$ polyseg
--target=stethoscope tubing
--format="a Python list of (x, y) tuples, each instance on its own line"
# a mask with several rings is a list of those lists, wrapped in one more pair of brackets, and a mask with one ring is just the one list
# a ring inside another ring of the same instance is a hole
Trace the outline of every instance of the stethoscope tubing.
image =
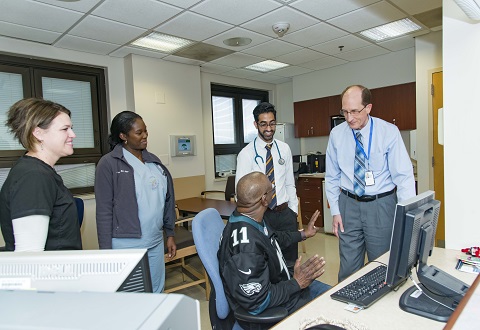
[[(254, 150), (256, 155), (255, 155), (254, 159), (257, 165), (259, 165), (257, 158), (260, 158), (263, 164), (264, 162), (265, 164), (263, 157), (258, 154), (256, 147), (256, 139), (258, 138), (255, 138), (254, 141)], [(274, 141), (274, 142), (276, 146), (279, 157), (278, 163), (281, 165), (283, 165), (285, 164), (285, 160), (283, 159), (279, 149), (278, 145), (276, 141)]]

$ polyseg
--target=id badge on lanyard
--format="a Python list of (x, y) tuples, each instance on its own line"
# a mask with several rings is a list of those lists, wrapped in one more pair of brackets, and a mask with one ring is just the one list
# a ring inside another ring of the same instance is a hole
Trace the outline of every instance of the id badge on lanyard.
[[(371, 146), (372, 139), (373, 125), (373, 120), (371, 117), (371, 125), (370, 130), (369, 137), (368, 156), (365, 152), (362, 145), (359, 146), (368, 162), (368, 166), (369, 166), (369, 162)], [(374, 171), (368, 170), (365, 173), (365, 186), (372, 186), (375, 184), (375, 180), (373, 172)], [(360, 144), (353, 130), (352, 129), (352, 133), (354, 137), (356, 144), (358, 145)]]

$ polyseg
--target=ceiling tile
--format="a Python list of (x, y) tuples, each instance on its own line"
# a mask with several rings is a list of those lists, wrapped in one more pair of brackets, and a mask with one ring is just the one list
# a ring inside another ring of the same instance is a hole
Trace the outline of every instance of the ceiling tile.
[(217, 21), (213, 19), (190, 12), (184, 12), (171, 20), (163, 24), (154, 30), (156, 31), (196, 41), (200, 41), (223, 32), (233, 27), (233, 25)]
[(386, 48), (391, 51), (398, 51), (403, 49), (410, 48), (415, 46), (415, 40), (412, 36), (408, 35), (409, 36), (405, 36), (378, 43), (379, 46)]
[(290, 66), (285, 68), (284, 68), (273, 71), (271, 73), (282, 77), (291, 77), (307, 73), (314, 71), (303, 67), (295, 66)]
[(407, 17), (406, 14), (390, 4), (384, 1), (371, 5), (329, 20), (327, 22), (351, 32), (356, 32), (361, 31), (397, 20)]
[(190, 7), (195, 4), (203, 0), (161, 0), (161, 2), (169, 3), (170, 4), (181, 7), (182, 8), (186, 8)]
[(48, 44), (52, 43), (62, 34), (60, 33), (54, 32), (38, 29), (28, 27), (4, 22), (0, 22), (0, 35), (27, 40)]
[(271, 11), (281, 6), (280, 4), (271, 0), (264, 0), (260, 1), (256, 0), (206, 0), (191, 8), (190, 10), (231, 24), (238, 25)]
[(186, 47), (179, 50), (173, 53), (172, 55), (180, 56), (204, 62), (209, 62), (223, 57), (230, 54), (235, 53), (229, 49), (216, 46), (207, 43), (199, 42), (191, 46)]
[(388, 0), (392, 3), (396, 5), (401, 8), (409, 14), (412, 15), (431, 10), (437, 8), (442, 7), (442, 0), (430, 0), (426, 1), (410, 0)]
[[(234, 28), (229, 30), (225, 32), (208, 39), (203, 42), (215, 45), (221, 47), (230, 49), (236, 51), (240, 51), (254, 46), (266, 42), (272, 39), (264, 35), (253, 32), (239, 27)], [(252, 41), (249, 45), (237, 47), (228, 46), (222, 42), (226, 39), (233, 38), (235, 37), (244, 37), (252, 39)]]
[(282, 22), (286, 22), (290, 24), (290, 27), (287, 33), (294, 32), (314, 24), (318, 23), (319, 21), (296, 10), (288, 7), (283, 7), (278, 9), (257, 18), (241, 25), (243, 27), (250, 30), (267, 35), (276, 39), (277, 35), (273, 30), (272, 26), (276, 23)]
[(205, 62), (198, 60), (187, 58), (173, 55), (169, 55), (165, 57), (162, 59), (169, 61), (191, 65), (194, 65), (199, 66)]
[(302, 67), (311, 68), (309, 69), (315, 70), (319, 70), (328, 68), (348, 63), (348, 61), (334, 57), (330, 56), (329, 56), (316, 60), (301, 64)]
[(328, 56), (327, 55), (305, 48), (304, 49), (274, 58), (275, 61), (278, 61), (292, 65), (296, 65), (314, 60), (324, 57)]
[[(85, 13), (89, 11), (99, 3), (100, 3), (105, 0), (90, 0), (74, 1), (70, 1), (48, 0), (35, 0), (35, 1), (53, 5), (56, 6), (81, 12)], [(18, 2), (24, 1), (22, 0), (15, 0)]]
[(364, 59), (389, 53), (390, 51), (375, 45), (372, 45), (365, 47), (350, 51), (351, 52), (343, 52), (336, 55), (336, 57), (337, 57), (350, 61), (356, 61)]
[[(69, 29), (76, 21), (82, 17), (81, 13), (53, 6), (46, 4), (28, 0), (16, 0), (14, 1), (2, 1), (0, 13), (0, 21), (2, 21), (55, 32), (60, 32), (62, 33)], [(28, 7), (28, 11), (24, 9)]]
[(246, 69), (236, 69), (223, 73), (222, 74), (222, 75), (235, 77), (240, 78), (246, 78), (258, 75), (258, 72)]
[(95, 16), (88, 16), (70, 31), (69, 34), (90, 39), (108, 42), (122, 45), (135, 39), (148, 30), (116, 22)]
[(122, 47), (110, 53), (109, 52), (109, 56), (118, 57), (124, 57), (130, 54), (134, 54), (139, 55), (146, 56), (154, 58), (163, 58), (169, 55), (165, 53), (152, 51), (145, 49), (135, 47), (131, 47), (125, 46), (127, 47)]
[(347, 32), (341, 30), (328, 24), (324, 23), (321, 23), (311, 26), (299, 31), (289, 34), (288, 33), (282, 38), (286, 41), (299, 45), (307, 47), (324, 42), (338, 38), (347, 34)]
[[(181, 9), (176, 7), (153, 0), (106, 0), (92, 12), (93, 15), (139, 27), (150, 29), (171, 18), (181, 12)], [(135, 11), (135, 15), (131, 14)]]
[(269, 59), (278, 56), (293, 52), (301, 49), (301, 47), (293, 44), (278, 40), (279, 39), (274, 39), (265, 43), (246, 49), (241, 52)]
[(242, 68), (249, 65), (260, 62), (266, 60), (263, 58), (259, 57), (241, 53), (233, 53), (235, 54), (228, 55), (213, 61), (212, 62), (212, 63), (236, 68)]
[(376, 2), (379, 0), (335, 0), (334, 5), (331, 0), (300, 0), (289, 4), (291, 6), (320, 19), (325, 20), (341, 15), (368, 5)]
[(69, 35), (66, 36), (62, 37), (60, 41), (55, 44), (56, 47), (70, 49), (84, 52), (97, 54), (104, 55), (108, 54), (118, 47), (118, 45), (98, 41)]
[(214, 64), (214, 63), (209, 62), (201, 65), (201, 71), (204, 72), (209, 73), (218, 74), (233, 70), (235, 68), (227, 66)]
[[(343, 37), (329, 41), (327, 42), (312, 46), (310, 48), (329, 55), (334, 55), (338, 53), (345, 52), (355, 49), (371, 45), (371, 43), (355, 36), (351, 35), (348, 35)], [(343, 45), (342, 49), (338, 48)]]
[[(220, 74), (231, 71), (230, 76), (274, 83), (290, 82), (292, 76), (303, 74), (310, 70), (319, 70), (386, 53), (414, 47), (413, 37), (441, 29), (441, 0), (257, 0), (83, 0), (79, 1), (39, 0), (0, 0), (0, 36), (14, 38), (98, 54), (107, 54), (113, 57), (122, 57), (132, 54), (192, 65), (201, 65), (202, 71)], [(358, 35), (358, 31), (402, 18), (408, 16), (429, 28), (409, 35), (376, 44)], [(173, 55), (132, 46), (128, 44), (153, 30), (196, 41), (196, 46)], [(268, 74), (262, 73), (251, 77), (244, 67), (268, 59), (286, 63), (291, 66)], [(234, 37), (252, 38), (251, 44), (239, 47), (223, 45), (223, 40)], [(272, 25), (283, 21), (290, 24), (290, 30), (281, 38), (273, 32)], [(212, 48), (217, 49), (216, 56), (212, 56)], [(201, 44), (205, 44), (205, 49), (200, 49)], [(339, 46), (345, 47), (339, 52)]]
[(282, 77), (266, 73), (250, 77), (247, 79), (253, 80), (270, 83), (277, 84), (288, 82), (292, 80), (291, 77)]

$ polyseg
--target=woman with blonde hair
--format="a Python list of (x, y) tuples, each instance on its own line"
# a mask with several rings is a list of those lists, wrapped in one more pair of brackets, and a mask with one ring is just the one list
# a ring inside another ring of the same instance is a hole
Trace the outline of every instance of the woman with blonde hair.
[(29, 98), (18, 101), (9, 109), (6, 125), (27, 151), (13, 166), (0, 192), (0, 223), (7, 251), (34, 251), (72, 249), (82, 249), (82, 245), (76, 205), (72, 195), (65, 186), (61, 177), (53, 168), (59, 158), (73, 154), (73, 140), (76, 136), (72, 129), (72, 123), (70, 117), (70, 111), (61, 105), (53, 102), (37, 98)]

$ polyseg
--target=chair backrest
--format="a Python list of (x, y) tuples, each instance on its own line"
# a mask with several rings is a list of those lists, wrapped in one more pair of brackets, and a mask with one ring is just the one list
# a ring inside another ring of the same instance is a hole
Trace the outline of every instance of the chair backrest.
[(225, 200), (230, 201), (235, 195), (235, 175), (233, 175), (227, 177), (227, 181), (225, 189)]
[(199, 212), (194, 218), (192, 225), (193, 236), (197, 250), (197, 252), (210, 278), (215, 291), (216, 296), (215, 296), (217, 316), (221, 319), (225, 319), (229, 315), (230, 309), (225, 294), (219, 270), (219, 264), (217, 254), (219, 247), (219, 242), (225, 225), (220, 215), (216, 209), (210, 208)]
[(75, 203), (76, 203), (78, 219), (79, 223), (79, 227), (81, 227), (83, 222), (84, 216), (84, 203), (83, 199), (76, 197), (74, 197)]

